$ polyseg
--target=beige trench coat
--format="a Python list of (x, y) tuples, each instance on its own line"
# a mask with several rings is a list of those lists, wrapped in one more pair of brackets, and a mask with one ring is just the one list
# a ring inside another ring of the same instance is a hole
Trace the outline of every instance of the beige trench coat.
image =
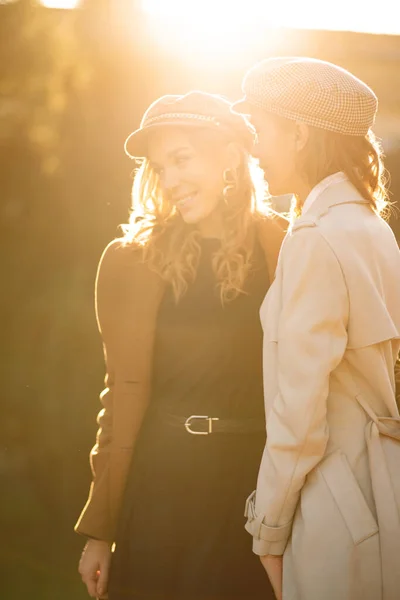
[[(389, 226), (374, 213), (351, 184), (345, 181), (325, 190), (305, 215), (298, 219), (283, 243), (275, 280), (261, 308), (261, 315), (264, 331), (264, 364), (267, 441), (261, 464), (256, 492), (248, 499), (246, 528), (254, 536), (253, 551), (258, 554), (284, 554), (283, 600), (394, 600), (400, 597), (400, 588), (394, 589), (382, 579), (379, 524), (372, 490), (365, 436), (365, 429), (369, 419), (356, 400), (354, 390), (355, 386), (379, 416), (399, 416), (395, 396), (394, 365), (400, 347), (400, 252)], [(400, 569), (400, 555), (395, 561)]]

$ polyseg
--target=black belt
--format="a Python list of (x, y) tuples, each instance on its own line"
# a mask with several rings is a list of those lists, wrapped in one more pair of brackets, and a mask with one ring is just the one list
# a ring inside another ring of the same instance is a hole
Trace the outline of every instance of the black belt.
[(212, 433), (242, 433), (265, 432), (265, 423), (263, 418), (226, 419), (201, 415), (192, 415), (187, 417), (172, 415), (168, 413), (164, 413), (161, 418), (173, 426), (184, 427), (189, 434), (196, 435), (208, 435)]

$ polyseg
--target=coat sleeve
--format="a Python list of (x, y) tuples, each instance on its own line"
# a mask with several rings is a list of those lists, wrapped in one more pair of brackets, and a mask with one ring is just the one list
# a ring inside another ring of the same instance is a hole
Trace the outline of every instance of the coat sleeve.
[(398, 355), (395, 365), (395, 390), (396, 400), (397, 406), (400, 412), (400, 358)]
[(93, 477), (87, 502), (75, 526), (75, 531), (86, 536), (106, 541), (113, 542), (115, 525), (111, 518), (108, 494), (109, 484), (110, 451), (112, 442), (113, 398), (117, 340), (119, 323), (122, 309), (122, 299), (126, 298), (130, 281), (127, 276), (131, 254), (131, 250), (123, 246), (122, 242), (116, 240), (107, 246), (100, 260), (95, 285), (95, 305), (98, 327), (102, 338), (106, 369), (105, 382), (105, 388), (100, 395), (102, 408), (98, 415), (97, 420), (99, 427), (96, 438), (96, 443), (90, 454), (90, 464)]
[[(260, 555), (282, 555), (290, 535), (293, 518), (307, 474), (320, 462), (325, 452), (329, 433), (326, 415), (330, 373), (334, 370), (343, 357), (347, 342), (348, 296), (343, 274), (335, 254), (317, 228), (302, 228), (287, 237), (282, 250), (281, 263), (281, 309), (277, 326), (277, 342), (264, 338), (264, 344), (277, 343), (278, 388), (267, 418), (267, 440), (260, 468), (253, 510), (253, 519), (249, 520), (245, 528), (253, 534), (253, 551)], [(269, 377), (268, 365), (264, 363), (264, 377)]]

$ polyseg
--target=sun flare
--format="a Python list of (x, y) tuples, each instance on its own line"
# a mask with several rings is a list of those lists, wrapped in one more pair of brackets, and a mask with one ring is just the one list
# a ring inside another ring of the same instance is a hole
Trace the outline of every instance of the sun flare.
[(62, 9), (74, 9), (78, 7), (80, 3), (80, 0), (40, 0), (40, 4), (47, 8)]
[(211, 30), (218, 29), (220, 33), (225, 30), (236, 30), (252, 25), (256, 28), (282, 27), (358, 31), (362, 32), (396, 34), (400, 33), (400, 26), (397, 16), (396, 4), (389, 0), (380, 0), (378, 11), (376, 1), (366, 0), (337, 0), (330, 6), (319, 0), (282, 0), (272, 3), (262, 0), (202, 0), (195, 1), (181, 0), (142, 0), (142, 7), (145, 13), (162, 20), (168, 27), (172, 26), (179, 30), (183, 27), (193, 33), (207, 35)]

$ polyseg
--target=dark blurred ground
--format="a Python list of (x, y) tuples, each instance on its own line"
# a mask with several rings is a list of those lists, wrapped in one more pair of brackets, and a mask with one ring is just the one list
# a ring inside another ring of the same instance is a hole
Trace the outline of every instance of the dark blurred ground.
[[(253, 62), (270, 54), (306, 54), (332, 60), (351, 69), (373, 86), (380, 97), (382, 118), (376, 125), (387, 149), (394, 202), (400, 194), (399, 166), (400, 116), (400, 38), (319, 32), (289, 32), (272, 48), (263, 43), (274, 35), (269, 32), (231, 62), (217, 57), (214, 61), (183, 60), (184, 49), (160, 47), (133, 2), (88, 0), (81, 11), (51, 11), (24, 0), (0, 7), (0, 250), (1, 279), (0, 316), (2, 323), (0, 451), (0, 600), (82, 600), (87, 597), (75, 571), (83, 540), (73, 533), (73, 525), (86, 498), (89, 481), (88, 453), (94, 439), (96, 415), (103, 374), (102, 354), (93, 316), (93, 285), (97, 261), (105, 244), (116, 235), (118, 224), (127, 220), (133, 165), (123, 154), (123, 139), (135, 127), (148, 103), (163, 93), (183, 93), (194, 87), (238, 98), (242, 74)], [(398, 235), (399, 222), (391, 221)]]

